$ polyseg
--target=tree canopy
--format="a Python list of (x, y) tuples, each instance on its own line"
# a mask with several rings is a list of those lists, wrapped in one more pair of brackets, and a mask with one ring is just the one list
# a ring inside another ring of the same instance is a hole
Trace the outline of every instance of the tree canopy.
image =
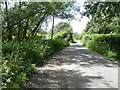
[(119, 11), (120, 3), (118, 2), (87, 2), (84, 4), (85, 10), (83, 13), (83, 15), (85, 15), (89, 17), (91, 16), (92, 18), (95, 17), (93, 18), (101, 17), (105, 17), (107, 19), (111, 19), (113, 17), (119, 17), (120, 15), (120, 9)]
[(75, 7), (75, 2), (17, 2), (12, 4), (14, 5), (10, 6), (9, 2), (6, 2), (6, 0), (3, 4), (3, 14), (4, 20), (2, 24), (3, 30), (2, 30), (4, 38), (7, 38), (8, 40), (12, 40), (12, 36), (18, 37), (16, 38), (19, 40), (28, 39), (34, 35), (40, 30), (41, 30), (41, 27), (44, 21), (54, 16), (54, 18), (58, 18), (71, 20), (75, 18), (75, 13), (74, 13), (71, 11), (77, 12), (80, 10), (75, 8), (79, 8), (80, 7)]
[(91, 19), (88, 23), (86, 29), (83, 31), (86, 32), (88, 34), (111, 34), (109, 33), (113, 34), (112, 33), (116, 34), (120, 33), (120, 25), (119, 27), (120, 21), (119, 22), (120, 18), (120, 9), (119, 11), (120, 3), (118, 2), (86, 2), (84, 5), (85, 11), (81, 13), (85, 16), (89, 17)]

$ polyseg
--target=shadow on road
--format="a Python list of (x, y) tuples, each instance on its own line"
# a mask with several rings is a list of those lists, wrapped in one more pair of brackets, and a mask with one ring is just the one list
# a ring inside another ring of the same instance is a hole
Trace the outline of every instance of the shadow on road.
[(65, 90), (72, 88), (89, 88), (85, 90), (95, 90), (91, 88), (112, 88), (111, 90), (114, 88), (118, 88), (118, 66), (116, 61), (109, 60), (109, 59), (98, 54), (87, 49), (81, 45), (79, 44), (71, 44), (71, 45), (60, 52), (54, 55), (53, 56), (46, 65), (42, 67), (38, 67), (35, 74), (32, 75), (29, 82), (25, 85), (25, 88), (47, 88), (47, 90), (52, 88), (54, 89), (55, 87), (55, 90), (61, 88), (66, 88)]

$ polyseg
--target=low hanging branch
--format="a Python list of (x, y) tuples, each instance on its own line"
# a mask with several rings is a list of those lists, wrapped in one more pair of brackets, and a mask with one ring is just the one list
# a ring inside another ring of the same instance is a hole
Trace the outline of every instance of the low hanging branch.
[(8, 28), (12, 28), (20, 22), (25, 19), (31, 17), (35, 15), (36, 14), (31, 14), (27, 16), (22, 18), (18, 21), (15, 21), (17, 22), (9, 26), (11, 27)]
[[(41, 29), (42, 24), (45, 19), (46, 18), (44, 18), (39, 26)], [(34, 35), (38, 33), (39, 29), (37, 29), (35, 33), (34, 34)]]
[(45, 16), (45, 13), (38, 23), (32, 32), (28, 35), (27, 39), (29, 39), (29, 37), (33, 36), (41, 23), (42, 23), (45, 18), (46, 14)]

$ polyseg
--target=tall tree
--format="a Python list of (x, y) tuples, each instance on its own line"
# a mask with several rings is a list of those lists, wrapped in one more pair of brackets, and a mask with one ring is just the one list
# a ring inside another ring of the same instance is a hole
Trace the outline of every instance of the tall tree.
[(54, 14), (53, 12), (53, 17), (52, 24), (51, 35), (51, 39), (53, 39), (54, 27), (54, 21), (55, 17), (54, 19)]
[(8, 40), (12, 40), (12, 36), (10, 28), (9, 16), (8, 9), (8, 4), (6, 0), (5, 2), (5, 6), (6, 16), (6, 20), (5, 18), (7, 25), (8, 36)]
[(21, 13), (20, 15), (21, 7), (21, 0), (19, 0), (19, 13), (18, 11), (19, 15), (19, 19), (18, 28), (18, 36), (17, 37), (19, 41), (21, 39), (20, 35), (21, 29), (21, 24), (20, 17)]

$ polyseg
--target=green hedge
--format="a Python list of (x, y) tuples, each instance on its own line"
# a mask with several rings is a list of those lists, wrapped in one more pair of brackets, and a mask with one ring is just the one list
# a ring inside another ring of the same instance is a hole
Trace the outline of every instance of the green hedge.
[(105, 34), (93, 34), (91, 35), (84, 35), (82, 39), (83, 45), (94, 51), (95, 51), (108, 57), (118, 60), (120, 60), (120, 35)]
[(18, 41), (13, 41), (9, 42), (3, 41), (2, 50), (3, 57), (2, 60), (3, 60), (2, 65), (2, 87), (5, 88), (18, 88), (22, 86), (24, 82), (26, 82), (28, 79), (29, 75), (31, 75), (33, 71), (34, 73), (35, 67), (35, 66), (39, 64), (44, 62), (45, 58), (46, 59), (52, 54), (58, 50), (60, 50), (66, 46), (70, 45), (69, 44), (69, 43), (63, 40), (56, 39), (54, 40), (42, 40), (37, 37), (37, 39), (35, 38), (30, 39), (32, 40), (17, 42)]

